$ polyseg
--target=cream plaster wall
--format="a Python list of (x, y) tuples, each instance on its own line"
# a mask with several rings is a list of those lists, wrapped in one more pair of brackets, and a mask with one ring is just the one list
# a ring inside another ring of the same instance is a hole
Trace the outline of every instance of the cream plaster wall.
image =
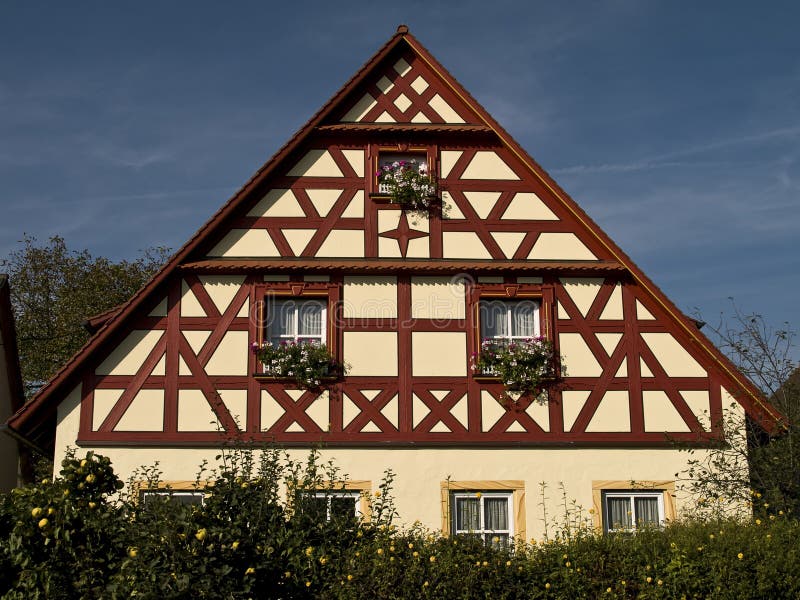
[(707, 373), (670, 333), (642, 333), (641, 336), (650, 348), (666, 372), (669, 377), (705, 377)]
[(344, 331), (343, 336), (343, 347), (344, 361), (350, 365), (349, 376), (397, 376), (398, 366), (397, 332), (370, 332)]
[(320, 257), (364, 257), (364, 234), (363, 230), (338, 230), (334, 229), (329, 233), (316, 255)]
[(343, 174), (328, 151), (324, 149), (315, 149), (310, 151), (289, 171), (288, 176), (309, 177), (343, 177)]
[(343, 317), (348, 318), (397, 318), (397, 278), (393, 276), (345, 276), (343, 282)]
[(246, 214), (250, 217), (304, 217), (305, 214), (296, 197), (292, 191), (288, 189), (272, 189)]
[(463, 282), (456, 281), (448, 277), (411, 277), (411, 318), (424, 318), (441, 320), (456, 319), (464, 319), (466, 310), (465, 289)]
[(559, 335), (559, 348), (564, 360), (567, 377), (597, 377), (601, 375), (602, 369), (580, 333), (563, 333)]
[[(638, 481), (645, 480), (675, 480), (675, 473), (686, 469), (688, 455), (675, 450), (633, 449), (495, 449), (487, 448), (465, 449), (322, 449), (322, 461), (333, 460), (349, 478), (371, 481), (373, 489), (377, 488), (385, 469), (390, 468), (396, 473), (393, 493), (402, 523), (409, 525), (416, 520), (433, 530), (439, 530), (442, 520), (440, 486), (448, 477), (452, 480), (523, 480), (526, 492), (525, 509), (528, 537), (542, 540), (544, 536), (543, 518), (539, 482), (547, 483), (545, 495), (551, 536), (559, 520), (561, 496), (559, 486), (563, 484), (566, 494), (584, 508), (586, 517), (592, 505), (592, 480)], [(164, 480), (190, 480), (204, 459), (213, 465), (219, 449), (164, 448), (97, 448), (98, 452), (110, 457), (115, 470), (124, 481), (136, 467), (158, 463)], [(678, 513), (689, 504), (685, 494), (678, 488), (677, 501)], [(292, 450), (288, 453), (293, 459), (301, 461), (307, 457), (307, 450)], [(63, 444), (56, 454), (57, 464), (63, 455)], [(701, 451), (693, 456), (699, 460), (705, 452)]]
[(279, 257), (280, 253), (266, 230), (262, 229), (232, 229), (207, 255), (211, 257)]
[(491, 255), (475, 232), (450, 232), (446, 231), (442, 233), (442, 250), (444, 258), (462, 258), (491, 259)]
[(519, 178), (514, 172), (495, 152), (489, 151), (478, 151), (467, 166), (461, 178), (466, 180), (473, 179), (500, 180), (519, 180)]
[(540, 236), (528, 256), (529, 259), (552, 260), (596, 260), (597, 258), (581, 241), (578, 237), (571, 233), (566, 233), (544, 232)]
[(412, 332), (412, 372), (414, 376), (466, 376), (467, 367), (466, 332)]
[(223, 337), (207, 364), (205, 370), (210, 375), (247, 375), (248, 357), (248, 331), (228, 331)]
[(96, 369), (96, 375), (135, 375), (151, 351), (164, 333), (158, 330), (134, 330), (118, 345)]

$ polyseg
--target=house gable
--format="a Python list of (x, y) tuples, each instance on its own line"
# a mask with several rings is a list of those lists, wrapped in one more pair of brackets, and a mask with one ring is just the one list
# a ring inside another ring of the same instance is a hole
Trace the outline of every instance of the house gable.
[[(10, 423), (32, 435), (46, 435), (44, 425), (67, 393), (80, 389), (79, 443), (213, 445), (232, 438), (297, 444), (366, 445), (576, 444), (639, 445), (668, 443), (671, 439), (704, 444), (719, 437), (724, 398), (732, 396), (756, 417), (768, 422), (780, 418), (758, 393), (579, 208), (406, 30), (401, 29), (329, 103), (219, 211), (144, 289), (107, 321), (88, 345)], [(502, 384), (472, 377), (468, 359), (479, 343), (477, 308), (486, 297), (535, 298), (541, 304), (540, 325), (567, 360), (566, 385), (543, 404), (529, 398), (504, 407)], [(324, 298), (329, 310), (328, 346), (353, 366), (350, 375), (321, 394), (254, 377), (260, 368), (248, 347), (262, 340), (265, 297)], [(410, 151), (423, 155), (437, 175), (445, 214), (414, 218), (376, 198), (373, 172), (383, 154)]]

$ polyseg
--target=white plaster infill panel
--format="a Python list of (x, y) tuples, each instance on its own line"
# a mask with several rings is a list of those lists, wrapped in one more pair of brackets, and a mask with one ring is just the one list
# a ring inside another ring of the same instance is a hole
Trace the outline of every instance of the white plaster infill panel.
[(239, 291), (245, 279), (243, 276), (225, 275), (199, 275), (199, 278), (205, 290), (220, 313), (224, 313), (229, 306), (234, 297)]
[(541, 260), (597, 260), (597, 258), (583, 243), (575, 234), (567, 232), (563, 233), (555, 232), (542, 232), (528, 255), (528, 259)]
[(92, 430), (97, 431), (123, 393), (125, 389), (108, 389), (100, 388), (94, 390), (93, 405)]
[(365, 162), (364, 161), (364, 151), (356, 149), (343, 149), (342, 153), (354, 171), (357, 177), (364, 177)]
[(606, 304), (599, 317), (600, 320), (623, 320), (622, 288), (620, 284), (616, 284)]
[(468, 165), (460, 178), (464, 180), (519, 180), (519, 178), (509, 166), (493, 151), (478, 151)]
[(604, 280), (601, 278), (559, 278), (562, 284), (564, 289), (578, 308), (582, 316), (586, 317), (591, 306), (598, 294)]
[(624, 390), (618, 390), (616, 391), (609, 391), (605, 393), (586, 429), (587, 432), (630, 432), (630, 405), (628, 392)]
[(491, 255), (475, 232), (452, 232), (446, 231), (442, 233), (443, 258), (485, 259), (492, 259)]
[(397, 317), (397, 278), (393, 276), (345, 276), (343, 282), (343, 317), (348, 318), (367, 318), (376, 319)]
[(397, 376), (398, 370), (397, 332), (366, 332), (344, 331), (343, 336), (343, 360), (350, 365), (349, 376)]
[(414, 376), (467, 376), (466, 332), (434, 332), (412, 332), (412, 372)]
[(248, 212), (246, 216), (251, 217), (276, 217), (280, 218), (291, 217), (302, 217), (306, 216), (297, 199), (291, 189), (272, 189)]
[(562, 393), (562, 404), (564, 431), (570, 432), (579, 414), (586, 402), (591, 392), (587, 390), (564, 390)]
[(464, 319), (466, 312), (466, 293), (463, 281), (454, 280), (447, 277), (411, 277), (411, 318), (435, 319), (439, 320)]
[(208, 362), (205, 369), (208, 374), (213, 376), (222, 375), (247, 375), (248, 359), (248, 331), (228, 331), (223, 337)]
[(360, 122), (366, 115), (377, 103), (376, 99), (371, 94), (366, 94), (342, 117), (341, 122)]
[(535, 193), (517, 193), (512, 199), (503, 215), (500, 219), (507, 220), (533, 220), (558, 221), (559, 219), (545, 204)]
[(135, 375), (138, 371), (163, 334), (161, 330), (134, 330), (119, 344), (95, 370), (96, 375)]
[(364, 230), (341, 230), (333, 229), (325, 239), (316, 255), (319, 257), (364, 257), (365, 253), (364, 246)]
[(644, 390), (643, 396), (644, 428), (646, 432), (689, 432), (691, 430), (672, 403), (666, 393), (660, 390)]
[(289, 171), (288, 176), (293, 177), (343, 177), (343, 174), (327, 149), (315, 149), (310, 151)]
[(669, 377), (705, 377), (707, 374), (705, 370), (683, 347), (670, 333), (642, 333), (641, 336), (663, 368)]
[(194, 293), (184, 279), (182, 282), (182, 294), (180, 302), (180, 317), (206, 317), (207, 315), (197, 299)]
[(278, 257), (280, 254), (271, 237), (265, 229), (232, 229), (223, 239), (208, 252), (208, 257)]
[(442, 150), (440, 154), (441, 162), (440, 168), (441, 176), (443, 179), (448, 177), (453, 167), (463, 153), (463, 151), (446, 150)]
[(163, 431), (164, 423), (164, 390), (154, 389), (143, 389), (138, 392), (114, 429), (116, 431)]
[(559, 345), (566, 369), (567, 377), (598, 377), (602, 374), (602, 369), (580, 333), (563, 333), (559, 335)]
[(452, 123), (461, 124), (465, 123), (464, 119), (438, 94), (435, 94), (429, 102), (429, 106), (440, 116), (441, 116), (445, 123)]
[(215, 414), (202, 391), (198, 389), (182, 389), (178, 391), (178, 420), (177, 427), (178, 431), (221, 431), (222, 428)]

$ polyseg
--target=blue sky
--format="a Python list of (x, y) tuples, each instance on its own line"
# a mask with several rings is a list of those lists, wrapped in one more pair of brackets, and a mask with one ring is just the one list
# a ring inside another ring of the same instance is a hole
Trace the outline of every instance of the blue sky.
[(141, 248), (160, 244), (177, 248), (391, 36), (399, 23), (408, 23), (412, 32), (683, 310), (714, 322), (733, 297), (744, 312), (761, 312), (770, 323), (800, 325), (800, 252), (797, 247), (800, 213), (800, 5), (795, 2), (721, 2), (629, 1), (552, 3), (495, 1), (374, 3), (320, 2), (15, 2), (0, 0), (0, 260), (16, 247), (24, 232), (42, 239), (61, 234), (71, 247), (115, 258), (133, 258)]

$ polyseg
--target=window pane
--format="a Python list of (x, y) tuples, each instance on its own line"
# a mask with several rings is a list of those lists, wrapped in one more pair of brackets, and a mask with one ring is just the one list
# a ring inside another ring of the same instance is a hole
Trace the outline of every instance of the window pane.
[(630, 498), (626, 497), (619, 498), (615, 497), (607, 497), (606, 499), (608, 510), (608, 521), (607, 525), (608, 529), (627, 529), (631, 528), (632, 524), (631, 505)]
[(509, 335), (507, 322), (508, 316), (508, 310), (504, 302), (500, 301), (488, 301), (480, 303), (481, 338), (507, 337)]
[(506, 498), (487, 498), (484, 498), (484, 509), (485, 529), (490, 530), (508, 530), (508, 502)]
[(293, 301), (272, 301), (267, 303), (268, 317), (268, 322), (267, 335), (271, 342), (275, 343), (280, 341), (281, 337), (290, 336), (295, 336), (294, 325), (294, 315), (296, 306)]
[(512, 335), (520, 337), (534, 337), (536, 330), (535, 323), (538, 310), (538, 303), (526, 300), (511, 304), (512, 322)]
[(322, 337), (322, 319), (323, 307), (322, 303), (314, 301), (315, 302), (304, 302), (298, 305), (299, 317), (299, 329), (298, 336)]
[(325, 521), (327, 518), (327, 498), (323, 496), (312, 496), (304, 495), (303, 501), (306, 512), (313, 518)]
[(478, 498), (456, 498), (456, 529), (459, 531), (474, 531), (480, 529), (480, 518), (479, 514), (480, 506), (480, 502)]
[(352, 496), (340, 497), (334, 496), (330, 498), (330, 510), (331, 518), (346, 519), (351, 519), (355, 518), (355, 504), (356, 498)]
[(636, 520), (637, 526), (646, 525), (660, 525), (658, 499), (657, 497), (647, 498), (638, 497), (634, 499)]
[(493, 547), (508, 547), (509, 543), (509, 535), (500, 533), (494, 533), (490, 534), (486, 534), (487, 544)]

